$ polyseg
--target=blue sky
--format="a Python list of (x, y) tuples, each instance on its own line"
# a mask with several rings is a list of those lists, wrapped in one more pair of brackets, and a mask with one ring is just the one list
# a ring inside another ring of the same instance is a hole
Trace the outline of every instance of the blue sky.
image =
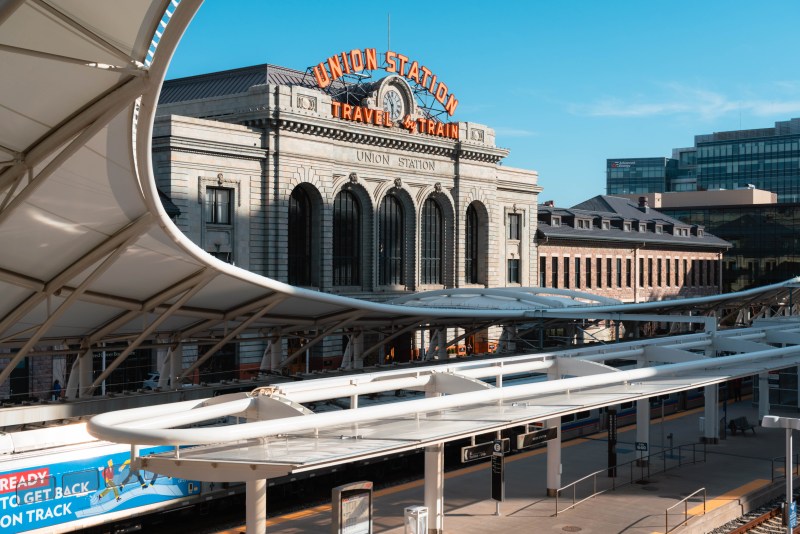
[(311, 0), (303, 2), (207, 0), (183, 37), (167, 76), (173, 78), (269, 62), (302, 70), (344, 50), (374, 48), (383, 53), (387, 45), (387, 15), (391, 15), (391, 49), (429, 66), (460, 100), (454, 120), (483, 123), (497, 130), (497, 145), (511, 150), (503, 165), (538, 170), (543, 200), (567, 207), (605, 191), (605, 159), (671, 155), (671, 148), (693, 146), (694, 135), (743, 128), (773, 127), (774, 122), (800, 116), (800, 58), (795, 32), (800, 16), (800, 1), (778, 0), (758, 3), (738, 1), (505, 1), (420, 1), (347, 3)]

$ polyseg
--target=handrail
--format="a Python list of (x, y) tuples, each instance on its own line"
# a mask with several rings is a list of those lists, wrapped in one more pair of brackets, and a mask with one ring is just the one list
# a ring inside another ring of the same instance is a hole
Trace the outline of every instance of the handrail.
[(702, 491), (703, 493), (703, 516), (706, 512), (706, 488), (703, 487), (697, 490), (672, 506), (665, 510), (665, 534), (669, 533), (671, 530), (669, 527), (669, 511), (683, 503), (684, 505), (684, 520), (677, 525), (676, 528), (685, 524), (688, 522), (688, 500)]
[[(773, 483), (776, 479), (785, 478), (786, 476), (785, 469), (785, 465), (786, 455), (771, 458), (771, 480)], [(792, 474), (796, 476), (800, 476), (800, 465), (797, 464), (800, 460), (800, 453), (794, 453), (793, 472)], [(775, 468), (775, 464), (779, 462), (784, 465), (784, 472), (783, 476), (775, 476), (776, 469)]]
[[(567, 511), (591, 498), (635, 481), (637, 470), (640, 474), (640, 479), (644, 479), (658, 472), (664, 472), (668, 470), (666, 459), (668, 454), (672, 459), (674, 451), (678, 450), (678, 464), (674, 467), (679, 467), (685, 463), (692, 464), (705, 461), (706, 457), (705, 444), (697, 443), (690, 443), (666, 448), (658, 452), (588, 474), (560, 488), (555, 491), (555, 518), (559, 513)], [(581, 500), (577, 500), (577, 485), (589, 478), (593, 479), (592, 493)], [(611, 478), (611, 487), (597, 491), (597, 476), (614, 470), (614, 474)], [(559, 507), (559, 498), (562, 492), (568, 489), (572, 486), (572, 503), (561, 511)], [(628, 481), (617, 482), (616, 472), (630, 465), (630, 476)], [(663, 466), (661, 471), (651, 471), (651, 465), (658, 456), (662, 457)], [(691, 460), (683, 463), (681, 453), (691, 446)], [(697, 445), (702, 445), (701, 460), (697, 458)]]
[[(587, 500), (608, 490), (603, 490), (597, 493), (597, 475), (599, 474), (608, 472), (608, 469), (602, 469), (585, 476), (561, 488), (557, 489), (555, 493), (556, 509), (555, 516), (558, 516), (559, 511), (563, 512), (568, 510)], [(577, 484), (591, 477), (593, 478), (593, 490), (592, 494), (576, 502), (576, 490)], [(571, 505), (562, 510), (559, 510), (558, 501), (560, 493), (571, 486), (573, 488), (572, 503)]]

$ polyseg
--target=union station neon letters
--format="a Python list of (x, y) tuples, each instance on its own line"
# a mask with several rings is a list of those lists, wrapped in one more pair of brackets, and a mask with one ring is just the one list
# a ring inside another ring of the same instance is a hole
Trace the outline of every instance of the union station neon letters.
[[(383, 68), (390, 73), (396, 73), (417, 84), (429, 92), (444, 108), (449, 115), (453, 115), (459, 103), (453, 94), (449, 92), (448, 86), (443, 82), (439, 81), (437, 76), (431, 70), (406, 56), (393, 51), (387, 51), (385, 55), (385, 64)], [(344, 75), (378, 68), (376, 48), (368, 48), (363, 50), (355, 49), (348, 52), (342, 52), (333, 56), (313, 67), (313, 73), (318, 86), (323, 89)]]

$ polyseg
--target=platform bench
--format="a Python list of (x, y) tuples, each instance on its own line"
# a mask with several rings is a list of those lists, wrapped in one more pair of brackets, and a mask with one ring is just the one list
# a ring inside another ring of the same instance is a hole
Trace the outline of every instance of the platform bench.
[(746, 430), (751, 430), (755, 436), (755, 426), (746, 419), (746, 417), (739, 417), (731, 420), (728, 426), (732, 434), (735, 435), (739, 430), (743, 435)]

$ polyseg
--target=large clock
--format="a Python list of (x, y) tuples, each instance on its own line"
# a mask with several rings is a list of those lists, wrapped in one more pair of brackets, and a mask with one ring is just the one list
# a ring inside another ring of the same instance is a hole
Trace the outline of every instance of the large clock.
[(398, 91), (390, 88), (384, 93), (383, 106), (384, 111), (388, 112), (391, 119), (394, 121), (401, 119), (404, 115), (404, 100)]

